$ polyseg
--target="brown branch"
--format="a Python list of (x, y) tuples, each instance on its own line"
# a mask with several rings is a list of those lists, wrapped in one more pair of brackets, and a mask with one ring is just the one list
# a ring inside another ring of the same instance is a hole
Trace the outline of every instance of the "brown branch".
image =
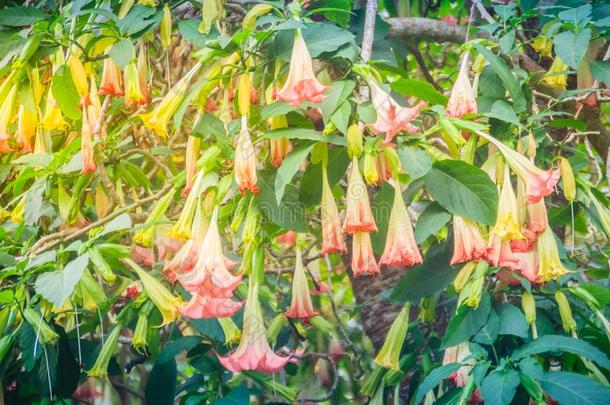
[(435, 87), (438, 91), (442, 93), (443, 91), (442, 87), (435, 81), (427, 67), (425, 62), (421, 53), (417, 47), (417, 45), (411, 45), (407, 44), (406, 46), (408, 50), (412, 53), (422, 73), (427, 81)]
[[(389, 18), (385, 20), (391, 27), (388, 36), (390, 38), (400, 39), (411, 42), (421, 40), (430, 40), (438, 42), (462, 43), (466, 40), (467, 27), (455, 24), (450, 24), (440, 20), (417, 17), (404, 17), (402, 18)], [(482, 31), (478, 31), (475, 36), (478, 37), (487, 37), (486, 33)]]

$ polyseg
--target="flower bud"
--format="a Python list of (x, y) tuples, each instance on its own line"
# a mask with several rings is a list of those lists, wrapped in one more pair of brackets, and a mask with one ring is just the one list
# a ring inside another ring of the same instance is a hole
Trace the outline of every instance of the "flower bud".
[(525, 315), (526, 320), (529, 325), (533, 325), (536, 321), (536, 305), (535, 300), (532, 294), (528, 291), (524, 291), (522, 295), (521, 303), (523, 311)]
[(167, 4), (163, 7), (163, 15), (161, 19), (160, 28), (161, 45), (164, 49), (168, 49), (171, 45), (171, 38), (172, 32), (171, 34), (172, 24), (172, 17), (171, 12)]
[(248, 11), (242, 22), (242, 26), (245, 30), (252, 31), (254, 28), (256, 20), (258, 17), (266, 14), (273, 9), (273, 6), (269, 4), (257, 4)]
[(93, 366), (87, 373), (90, 376), (104, 378), (108, 376), (108, 365), (117, 347), (122, 325), (116, 325), (105, 341), (99, 354)]
[(389, 330), (383, 345), (374, 361), (379, 366), (394, 370), (400, 370), (399, 362), (401, 350), (407, 334), (409, 323), (409, 317), (410, 303), (407, 302), (392, 324)]
[(225, 344), (229, 344), (238, 343), (240, 340), (241, 332), (237, 326), (230, 317), (226, 317), (222, 318), (217, 318), (220, 324), (224, 334), (225, 338)]
[(574, 201), (576, 194), (576, 185), (573, 171), (571, 166), (568, 160), (562, 157), (560, 159), (560, 166), (563, 191), (565, 198), (570, 202)]
[(383, 150), (383, 158), (384, 158), (388, 168), (394, 177), (400, 172), (401, 168), (401, 163), (398, 155), (395, 148), (388, 147)]
[(473, 261), (466, 263), (459, 272), (454, 280), (454, 287), (457, 293), (462, 291), (469, 279), (477, 264), (477, 261)]
[(308, 319), (309, 322), (314, 328), (327, 335), (332, 335), (335, 329), (333, 325), (320, 315), (316, 315)]
[(132, 344), (135, 350), (139, 352), (144, 352), (148, 344), (147, 342), (148, 320), (148, 313), (140, 313), (138, 317), (133, 337)]
[(422, 323), (430, 323), (436, 319), (436, 310), (435, 312), (436, 304), (436, 298), (433, 294), (432, 296), (424, 297), (420, 302), (420, 307), (419, 318)]
[(366, 152), (364, 155), (364, 166), (363, 168), (364, 178), (367, 184), (374, 185), (378, 183), (380, 179), (379, 173), (377, 165), (377, 161), (376, 157), (372, 153)]
[(347, 139), (348, 153), (350, 157), (354, 157), (358, 158), (362, 155), (363, 151), (363, 135), (360, 129), (357, 124), (353, 124), (348, 128), (347, 135)]
[(274, 346), (277, 341), (277, 337), (286, 323), (287, 318), (284, 314), (280, 314), (273, 318), (273, 319), (267, 328), (267, 338)]
[(570, 305), (568, 300), (564, 293), (559, 290), (555, 294), (555, 298), (558, 305), (564, 331), (572, 333), (576, 332), (576, 323), (573, 317)]
[(480, 53), (475, 59), (472, 66), (472, 69), (474, 73), (478, 74), (482, 73), (483, 70), (485, 65), (485, 58)]
[(237, 88), (238, 104), (238, 108), (240, 115), (249, 115), (251, 106), (251, 85), (250, 74), (246, 72), (240, 75), (237, 80)]

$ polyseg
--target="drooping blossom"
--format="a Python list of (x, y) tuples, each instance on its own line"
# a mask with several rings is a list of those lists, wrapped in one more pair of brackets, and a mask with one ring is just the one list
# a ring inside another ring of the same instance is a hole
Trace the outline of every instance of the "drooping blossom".
[(357, 232), (353, 234), (352, 247), (352, 255), (351, 268), (355, 277), (359, 277), (361, 275), (370, 275), (379, 274), (380, 270), (375, 259), (369, 232)]
[(68, 59), (67, 63), (70, 69), (71, 76), (76, 89), (80, 97), (79, 105), (81, 108), (85, 107), (90, 104), (89, 92), (89, 88), (87, 76), (84, 66), (78, 56), (72, 53)]
[(537, 250), (539, 261), (539, 265), (538, 276), (541, 282), (545, 282), (550, 280), (557, 279), (562, 276), (569, 273), (569, 269), (568, 271), (561, 262), (557, 245), (554, 235), (550, 227), (548, 227), (539, 235), (537, 243)]
[(228, 297), (214, 297), (198, 293), (193, 294), (192, 298), (185, 306), (180, 309), (180, 313), (184, 316), (194, 319), (211, 318), (220, 318), (229, 317), (235, 314), (242, 307), (243, 303), (241, 302), (234, 301)]
[(533, 204), (552, 193), (560, 177), (560, 169), (550, 169), (546, 171), (537, 167), (524, 156), (508, 147), (490, 135), (478, 131), (477, 134), (494, 144), (502, 154), (512, 170), (525, 182), (526, 190), (526, 196), (528, 203)]
[(399, 363), (401, 351), (407, 335), (409, 324), (409, 318), (410, 304), (408, 301), (403, 307), (393, 322), (387, 334), (382, 347), (374, 360), (377, 365), (389, 369), (399, 371), (401, 367)]
[(468, 219), (455, 215), (453, 219), (454, 252), (450, 264), (453, 265), (483, 258), (485, 255), (487, 250), (485, 242), (482, 236), (478, 225), (474, 222)]
[(256, 155), (250, 136), (247, 125), (247, 117), (242, 115), (241, 128), (236, 140), (234, 164), (234, 174), (237, 185), (238, 184), (240, 192), (244, 193), (247, 189), (253, 193), (257, 193), (259, 189), (256, 184), (257, 183), (256, 164)]
[(346, 213), (343, 225), (343, 230), (348, 233), (352, 234), (356, 232), (377, 232), (377, 227), (374, 218), (372, 214), (367, 189), (358, 166), (358, 159), (354, 156), (352, 159), (352, 167), (346, 197)]
[(167, 128), (169, 121), (173, 116), (184, 99), (186, 95), (189, 85), (192, 79), (202, 66), (201, 63), (197, 63), (173, 86), (153, 111), (139, 116), (144, 124), (144, 126), (152, 130), (159, 136), (163, 138), (167, 138), (168, 134)]
[(337, 205), (328, 181), (327, 168), (323, 166), (322, 171), (322, 187), (321, 212), (322, 242), (322, 254), (337, 253), (342, 253), (346, 252), (346, 247), (344, 235), (341, 226)]
[(36, 111), (31, 111), (23, 104), (19, 106), (18, 113), (18, 123), (16, 135), (17, 142), (22, 148), (24, 153), (30, 153), (34, 151), (34, 146), (38, 116)]
[(241, 281), (241, 276), (234, 276), (229, 270), (237, 264), (224, 257), (217, 221), (218, 212), (215, 210), (209, 224), (206, 235), (199, 249), (199, 256), (195, 265), (191, 271), (178, 274), (178, 280), (185, 289), (190, 292), (200, 292), (204, 291), (211, 296), (218, 297), (225, 297), (227, 292), (231, 293)]
[(99, 88), (98, 95), (109, 95), (119, 97), (123, 95), (123, 88), (122, 84), (121, 71), (118, 65), (116, 65), (110, 57), (104, 58), (103, 67), (101, 81)]
[(301, 250), (297, 245), (296, 254), (296, 263), (293, 276), (292, 289), (291, 291), (292, 295), (290, 309), (286, 312), (286, 316), (293, 318), (307, 319), (318, 314), (313, 307), (308, 283), (302, 260)]
[(513, 253), (511, 246), (511, 242), (508, 240), (502, 241), (501, 237), (496, 234), (491, 234), (488, 243), (485, 259), (493, 266), (513, 268), (518, 263), (518, 258)]
[(200, 154), (200, 150), (201, 138), (193, 136), (189, 136), (187, 140), (185, 162), (186, 182), (182, 194), (182, 195), (187, 197), (194, 183), (197, 173), (197, 163)]
[(450, 377), (458, 387), (464, 387), (470, 379), (470, 372), (474, 364), (475, 360), (474, 358), (467, 359), (471, 355), (469, 348), (468, 343), (466, 342), (446, 349), (443, 358), (442, 364), (446, 365), (454, 363), (460, 363), (465, 364), (455, 372), (450, 375)]
[(407, 209), (403, 199), (399, 184), (395, 181), (395, 192), (393, 204), (389, 220), (387, 236), (385, 247), (380, 261), (380, 265), (396, 266), (403, 266), (408, 267), (424, 262), (415, 241), (412, 223)]
[(149, 69), (147, 52), (146, 51), (146, 46), (142, 40), (137, 60), (137, 69), (139, 81), (140, 90), (144, 98), (144, 104), (149, 104), (151, 101), (151, 94), (148, 82)]
[(49, 131), (57, 130), (61, 130), (67, 127), (67, 123), (63, 117), (63, 115), (50, 89), (47, 94), (43, 118), (41, 122), (42, 128)]
[(517, 259), (517, 263), (513, 266), (512, 270), (518, 270), (521, 274), (523, 276), (531, 282), (536, 283), (540, 281), (538, 274), (539, 266), (540, 264), (537, 250), (532, 247), (531, 251), (521, 252), (514, 252), (513, 254)]
[(219, 355), (218, 358), (221, 364), (227, 369), (233, 372), (240, 372), (244, 370), (253, 370), (267, 374), (271, 374), (280, 371), (288, 362), (292, 356), (283, 357), (276, 354), (271, 348), (267, 340), (262, 310), (258, 297), (259, 289), (255, 277), (250, 277), (248, 294), (244, 312), (243, 327), (240, 343), (236, 351), (225, 357)]
[(191, 232), (193, 224), (193, 220), (201, 192), (202, 192), (202, 187), (204, 175), (204, 171), (202, 169), (196, 176), (193, 186), (186, 199), (185, 203), (176, 223), (168, 230), (167, 235), (177, 240), (182, 241), (191, 238), (192, 236)]
[(521, 227), (519, 219), (518, 202), (513, 188), (508, 170), (506, 166), (498, 204), (496, 221), (490, 232), (498, 237), (503, 241), (521, 239), (525, 238), (524, 237), (521, 231)]
[(83, 174), (95, 172), (96, 168), (96, 165), (94, 161), (94, 151), (92, 138), (91, 127), (87, 117), (88, 117), (88, 113), (86, 108), (83, 108), (82, 118), (81, 141), (82, 168), (81, 170)]
[(124, 71), (125, 93), (125, 105), (128, 107), (132, 107), (147, 104), (147, 98), (142, 90), (140, 75), (136, 62), (132, 61), (126, 67)]
[(549, 70), (545, 76), (542, 80), (548, 85), (560, 89), (565, 89), (567, 84), (567, 73), (569, 70), (569, 66), (564, 62), (556, 55)]
[(0, 103), (0, 153), (6, 153), (11, 149), (8, 143), (10, 135), (8, 128), (13, 119), (13, 113), (17, 92), (17, 85), (11, 85), (11, 81), (7, 78), (3, 85), (0, 94), (6, 96)]
[[(287, 156), (291, 149), (291, 144), (289, 138), (285, 137), (277, 139), (270, 139), (269, 142), (270, 146), (270, 150), (271, 162), (274, 167), (279, 167), (286, 156)], [(272, 130), (284, 128), (287, 128), (288, 126), (287, 120), (285, 115), (278, 115), (268, 119), (269, 128)]]
[(323, 101), (325, 97), (325, 93), (328, 87), (320, 83), (314, 74), (312, 60), (306, 44), (302, 36), (300, 29), (295, 30), (295, 36), (288, 76), (282, 88), (278, 91), (276, 95), (278, 99), (297, 107), (304, 101), (310, 101), (317, 104)]
[(295, 231), (288, 231), (276, 237), (276, 242), (283, 245), (290, 246), (294, 246), (296, 242), (297, 238), (297, 235)]
[(468, 76), (469, 66), (469, 55), (466, 51), (463, 56), (458, 76), (454, 84), (447, 104), (446, 111), (447, 115), (457, 118), (461, 118), (465, 115), (471, 113), (477, 113), (477, 102), (472, 85)]
[(542, 199), (536, 203), (532, 204), (527, 204), (526, 208), (528, 216), (527, 225), (527, 229), (535, 233), (540, 233), (544, 231), (548, 226), (548, 221), (547, 212), (545, 204), (544, 199)]
[(418, 127), (410, 123), (419, 116), (420, 110), (425, 107), (425, 103), (420, 103), (413, 107), (409, 108), (401, 106), (373, 80), (369, 78), (368, 82), (371, 92), (371, 100), (377, 115), (377, 121), (371, 125), (374, 134), (380, 134), (385, 133), (385, 138), (384, 142), (387, 144), (391, 143), (396, 135), (401, 132), (405, 131), (411, 134), (418, 131)]

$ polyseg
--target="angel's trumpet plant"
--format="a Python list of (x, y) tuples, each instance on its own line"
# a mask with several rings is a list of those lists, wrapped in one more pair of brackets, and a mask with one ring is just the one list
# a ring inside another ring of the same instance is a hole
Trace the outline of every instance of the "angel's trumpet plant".
[(285, 315), (291, 318), (307, 319), (318, 314), (313, 307), (308, 283), (303, 264), (301, 250), (297, 245), (296, 254), (296, 263), (293, 276), (291, 304), (289, 309)]
[(354, 156), (352, 159), (352, 166), (346, 197), (346, 213), (343, 225), (343, 230), (348, 233), (352, 234), (358, 232), (377, 232), (377, 227), (371, 209), (365, 182), (364, 182), (358, 166), (358, 159)]
[(72, 79), (80, 98), (79, 106), (82, 108), (90, 104), (89, 92), (89, 88), (87, 76), (84, 65), (78, 57), (73, 52), (68, 59), (67, 63), (70, 69)]
[(15, 105), (17, 93), (17, 85), (13, 84), (7, 94), (5, 99), (1, 101), (0, 108), (0, 153), (7, 153), (10, 149), (8, 142), (10, 138), (10, 134), (8, 128), (13, 119), (13, 112)]
[(506, 167), (498, 205), (496, 222), (492, 228), (491, 233), (498, 236), (502, 241), (511, 240), (523, 239), (524, 237), (521, 231), (521, 226), (519, 222), (518, 204), (507, 167)]
[(424, 262), (415, 241), (412, 223), (406, 206), (404, 202), (398, 181), (395, 181), (395, 189), (394, 200), (389, 220), (387, 238), (384, 251), (380, 260), (380, 265), (397, 266), (403, 266), (408, 267)]
[(448, 116), (456, 118), (461, 118), (465, 115), (471, 113), (477, 113), (477, 102), (472, 85), (468, 76), (469, 64), (469, 55), (466, 51), (463, 56), (458, 76), (453, 87), (447, 104), (446, 111)]
[(204, 173), (202, 169), (198, 174), (185, 202), (184, 206), (176, 223), (171, 227), (167, 233), (167, 235), (174, 239), (181, 241), (192, 238), (191, 230), (193, 225), (193, 219), (197, 206), (197, 202), (202, 191), (202, 188)]
[(84, 107), (82, 117), (81, 142), (82, 166), (81, 172), (84, 174), (95, 172), (96, 166), (94, 159), (94, 151), (91, 126), (88, 119), (88, 113), (86, 108)]
[(173, 116), (184, 99), (192, 79), (199, 71), (202, 65), (201, 63), (197, 63), (173, 86), (153, 111), (140, 116), (145, 126), (153, 131), (159, 136), (163, 138), (168, 138), (168, 133), (167, 128), (170, 120)]
[(425, 107), (425, 103), (420, 103), (413, 107), (409, 108), (400, 105), (371, 78), (368, 78), (367, 81), (371, 91), (371, 100), (374, 108), (377, 114), (377, 121), (370, 126), (375, 134), (385, 134), (384, 142), (389, 145), (398, 133), (405, 131), (410, 134), (416, 133), (420, 128), (410, 123), (418, 117), (421, 109)]
[(327, 167), (322, 167), (322, 189), (321, 212), (322, 240), (322, 254), (346, 252), (346, 247), (344, 235), (341, 226), (337, 205), (328, 181)]
[(548, 227), (539, 235), (537, 243), (537, 251), (539, 259), (539, 269), (538, 274), (540, 281), (545, 282), (551, 280), (557, 279), (562, 276), (569, 273), (569, 269), (568, 271), (561, 262), (557, 245), (554, 235), (550, 227)]
[(119, 67), (113, 61), (111, 57), (106, 57), (103, 63), (103, 67), (101, 81), (98, 92), (99, 95), (109, 95), (119, 97), (123, 95), (123, 88), (122, 84), (121, 71)]
[(146, 104), (147, 102), (147, 98), (142, 90), (140, 75), (136, 62), (132, 61), (126, 67), (124, 71), (125, 93), (125, 105), (128, 107), (133, 107)]
[(295, 32), (295, 36), (291, 59), (288, 76), (284, 85), (276, 94), (277, 98), (287, 103), (298, 107), (305, 101), (310, 101), (317, 104), (323, 101), (325, 97), (325, 93), (328, 87), (320, 83), (317, 79), (314, 73), (312, 60), (306, 44), (299, 28)]
[(239, 346), (235, 352), (231, 353), (227, 357), (218, 356), (220, 363), (227, 369), (233, 372), (240, 372), (246, 370), (253, 370), (264, 373), (269, 374), (275, 373), (281, 370), (288, 362), (292, 356), (283, 357), (276, 354), (271, 348), (267, 340), (262, 310), (259, 300), (259, 288), (255, 277), (250, 277), (248, 293), (243, 320), (243, 329)]
[(122, 324), (117, 324), (112, 331), (107, 337), (97, 358), (92, 368), (86, 374), (92, 377), (105, 378), (108, 376), (108, 368), (110, 361), (116, 350), (119, 342), (120, 333), (122, 328)]
[(253, 193), (257, 193), (259, 189), (256, 184), (257, 183), (256, 164), (256, 155), (250, 136), (247, 125), (247, 120), (246, 116), (242, 116), (241, 121), (241, 129), (236, 141), (236, 145), (234, 163), (234, 172), (235, 180), (239, 187), (240, 192), (244, 193), (247, 189)]
[(21, 147), (24, 153), (30, 153), (34, 151), (36, 131), (38, 116), (36, 111), (32, 111), (23, 104), (19, 106), (18, 113), (18, 123), (16, 135), (17, 142)]
[(379, 274), (380, 270), (377, 264), (373, 251), (369, 232), (356, 232), (353, 234), (352, 247), (352, 255), (351, 268), (355, 277), (362, 275), (370, 275)]
[(375, 363), (380, 366), (389, 369), (399, 371), (400, 367), (399, 363), (401, 350), (406, 338), (409, 324), (409, 319), (410, 303), (407, 302), (402, 309), (393, 322), (389, 330), (381, 349), (375, 358)]
[(478, 224), (468, 219), (455, 215), (453, 219), (454, 251), (450, 264), (453, 265), (480, 259), (484, 257), (487, 250), (485, 242), (481, 234)]

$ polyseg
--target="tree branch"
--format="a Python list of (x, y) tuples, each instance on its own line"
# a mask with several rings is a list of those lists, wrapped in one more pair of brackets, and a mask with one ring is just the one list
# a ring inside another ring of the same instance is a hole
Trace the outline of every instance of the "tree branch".
[[(385, 20), (391, 26), (388, 38), (394, 38), (412, 42), (419, 40), (432, 40), (438, 42), (463, 43), (466, 37), (467, 29), (465, 26), (449, 23), (439, 20), (417, 17), (404, 17), (400, 18), (389, 18)], [(484, 32), (478, 31), (475, 36), (480, 37), (488, 37)]]

